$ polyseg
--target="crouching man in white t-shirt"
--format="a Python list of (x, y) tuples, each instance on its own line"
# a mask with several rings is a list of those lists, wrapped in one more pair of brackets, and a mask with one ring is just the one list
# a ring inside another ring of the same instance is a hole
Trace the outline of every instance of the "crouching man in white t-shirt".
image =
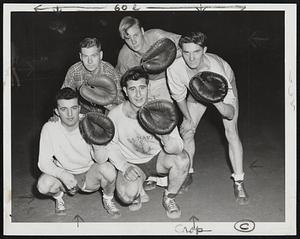
[(121, 85), (128, 99), (128, 100), (117, 106), (109, 112), (108, 117), (113, 121), (115, 128), (115, 135), (111, 142), (107, 145), (109, 157), (111, 161), (119, 171), (117, 176), (116, 189), (118, 195), (121, 200), (129, 205), (129, 210), (133, 211), (141, 209), (142, 203), (149, 201), (149, 197), (145, 192), (143, 188), (143, 182), (150, 176), (168, 176), (168, 186), (164, 193), (162, 203), (169, 218), (179, 218), (181, 214), (180, 206), (175, 202), (175, 198), (187, 174), (189, 165), (189, 159), (187, 154), (183, 149), (183, 143), (176, 126), (170, 134), (162, 135), (163, 136), (147, 132), (140, 124), (137, 118), (138, 111), (148, 101), (148, 85), (149, 81), (147, 73), (141, 67), (135, 67), (128, 70), (121, 78)]

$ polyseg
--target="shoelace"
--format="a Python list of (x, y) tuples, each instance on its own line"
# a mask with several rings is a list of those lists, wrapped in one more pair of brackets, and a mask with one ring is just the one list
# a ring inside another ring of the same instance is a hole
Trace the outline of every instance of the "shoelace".
[(57, 200), (57, 208), (60, 210), (64, 210), (65, 208), (64, 203), (65, 202), (61, 200)]
[(108, 209), (114, 212), (117, 212), (118, 210), (116, 206), (112, 200), (106, 200), (105, 198), (105, 204), (107, 205)]
[(178, 209), (178, 208), (174, 199), (173, 198), (169, 198), (166, 200), (166, 204), (168, 208), (168, 209), (170, 212), (175, 211), (179, 210)]

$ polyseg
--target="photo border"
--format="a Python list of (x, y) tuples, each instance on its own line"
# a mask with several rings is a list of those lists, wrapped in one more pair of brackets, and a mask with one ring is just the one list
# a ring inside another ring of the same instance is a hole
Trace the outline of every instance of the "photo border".
[[(12, 223), (11, 218), (12, 201), (11, 194), (11, 104), (11, 55), (10, 51), (11, 47), (10, 30), (11, 21), (10, 17), (12, 12), (44, 12), (67, 11), (166, 11), (168, 10), (173, 11), (284, 11), (285, 19), (285, 36), (284, 40), (285, 44), (285, 117), (285, 222), (255, 222), (255, 228), (246, 234), (250, 236), (255, 235), (296, 235), (296, 177), (297, 173), (296, 156), (296, 105), (297, 101), (296, 92), (296, 54), (297, 50), (296, 45), (296, 39), (297, 27), (296, 16), (297, 4), (244, 4), (240, 3), (234, 4), (220, 4), (212, 3), (198, 4), (194, 3), (186, 4), (145, 4), (141, 3), (81, 4), (74, 3), (50, 4), (45, 3), (25, 4), (10, 4), (8, 3), (3, 5), (3, 107), (4, 111), (3, 120), (3, 167), (3, 208), (4, 235), (136, 235), (140, 234), (147, 235), (245, 235), (244, 231), (239, 231), (235, 229), (236, 222), (217, 223), (211, 222), (198, 222), (193, 226), (192, 230), (186, 230), (183, 228), (191, 228), (191, 222), (166, 222), (121, 223), (117, 222), (105, 223), (80, 223), (80, 227), (73, 222), (67, 223)], [(252, 226), (250, 220), (247, 225)]]

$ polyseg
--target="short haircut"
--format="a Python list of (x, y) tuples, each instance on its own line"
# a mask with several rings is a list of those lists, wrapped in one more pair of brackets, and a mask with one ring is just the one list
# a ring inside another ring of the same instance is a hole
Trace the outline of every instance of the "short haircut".
[(146, 83), (148, 86), (149, 81), (149, 77), (147, 73), (145, 71), (141, 66), (137, 66), (132, 68), (131, 68), (125, 72), (123, 76), (121, 78), (120, 84), (122, 88), (125, 87), (127, 87), (127, 82), (131, 80), (136, 81), (142, 78), (146, 79)]
[(127, 34), (127, 30), (131, 27), (135, 25), (138, 25), (136, 26), (141, 27), (140, 25), (140, 21), (136, 18), (129, 16), (125, 16), (127, 17), (124, 17), (121, 21), (119, 25), (119, 32), (122, 39), (124, 39), (124, 38)]
[(82, 48), (92, 48), (90, 47), (96, 46), (99, 50), (100, 52), (101, 48), (101, 44), (100, 41), (96, 38), (91, 38), (87, 37), (83, 39), (79, 44), (80, 50), (79, 48), (80, 52)]
[(205, 47), (206, 45), (207, 36), (203, 33), (199, 32), (190, 32), (192, 33), (184, 34), (183, 34), (179, 40), (178, 44), (181, 49), (184, 43), (194, 43), (202, 47)]
[(63, 99), (67, 100), (76, 98), (77, 100), (78, 98), (78, 93), (71, 88), (67, 87), (60, 89), (56, 94), (55, 98), (56, 104), (57, 106), (57, 101)]

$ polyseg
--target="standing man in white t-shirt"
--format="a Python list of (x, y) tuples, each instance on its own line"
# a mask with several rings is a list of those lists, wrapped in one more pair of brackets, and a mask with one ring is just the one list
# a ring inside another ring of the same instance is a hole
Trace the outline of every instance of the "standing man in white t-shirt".
[(114, 204), (113, 198), (115, 187), (116, 175), (116, 171), (113, 165), (107, 161), (107, 154), (104, 146), (90, 145), (84, 140), (79, 129), (79, 117), (80, 107), (77, 92), (67, 87), (59, 90), (56, 96), (56, 101), (57, 105), (55, 111), (59, 118), (59, 121), (45, 123), (41, 131), (40, 142), (38, 165), (42, 173), (38, 181), (37, 187), (40, 193), (47, 195), (55, 199), (55, 213), (58, 215), (66, 215), (66, 209), (63, 197), (65, 191), (75, 195), (77, 190), (85, 192), (94, 192), (102, 188), (103, 198), (103, 205), (108, 214), (115, 218), (121, 215), (118, 208)]
[(183, 186), (186, 187), (192, 182), (193, 162), (195, 151), (195, 135), (196, 129), (206, 109), (206, 105), (196, 101), (191, 94), (187, 95), (189, 88), (189, 82), (191, 78), (199, 72), (210, 71), (222, 75), (227, 80), (229, 90), (223, 101), (213, 104), (217, 109), (222, 117), (225, 130), (225, 135), (228, 142), (229, 150), (229, 156), (233, 170), (232, 178), (234, 179), (234, 192), (236, 199), (239, 204), (243, 205), (248, 203), (248, 196), (244, 187), (243, 154), (243, 148), (239, 137), (237, 124), (239, 111), (238, 96), (234, 73), (229, 64), (221, 58), (214, 54), (207, 53), (207, 48), (205, 44), (206, 40), (206, 36), (200, 32), (195, 32), (186, 35), (182, 35), (178, 44), (182, 52), (182, 57), (175, 60), (173, 64), (167, 70), (168, 82), (172, 97), (177, 103), (183, 115), (183, 121), (180, 130), (181, 135), (184, 141), (185, 149), (189, 154), (191, 161), (189, 174)]

